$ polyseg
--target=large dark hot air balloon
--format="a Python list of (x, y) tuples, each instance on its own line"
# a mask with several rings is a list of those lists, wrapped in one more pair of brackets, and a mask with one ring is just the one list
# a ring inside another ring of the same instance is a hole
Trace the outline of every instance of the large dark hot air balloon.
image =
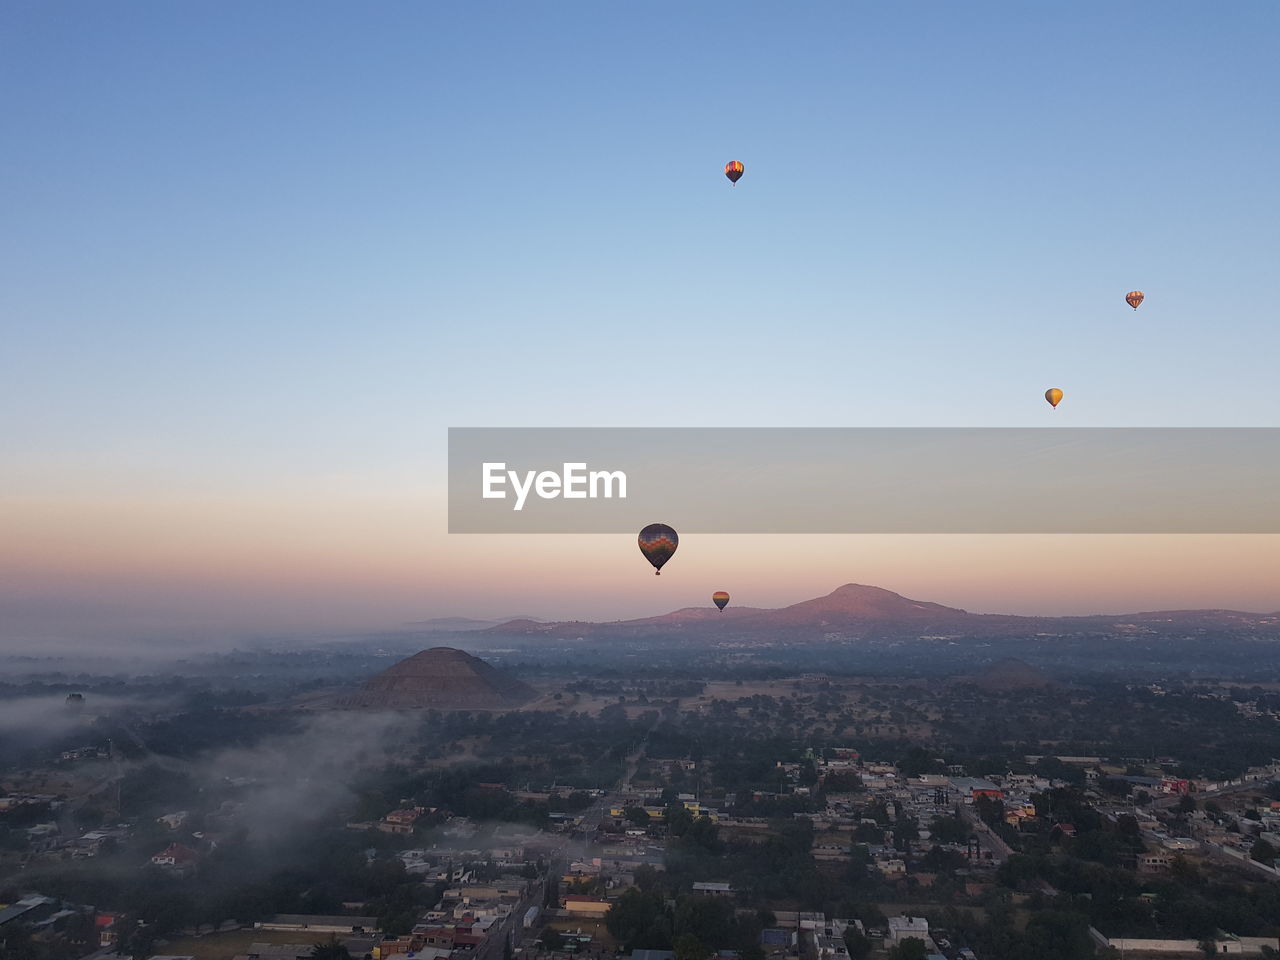
[(743, 164), (738, 161), (730, 161), (725, 166), (724, 171), (727, 178), (734, 184), (742, 177), (745, 169)]
[(712, 601), (719, 609), (722, 612), (730, 600), (730, 595), (724, 591), (718, 591), (712, 594)]
[(666, 524), (656, 523), (648, 525), (641, 530), (638, 537), (638, 545), (643, 555), (655, 567), (655, 575), (660, 575), (661, 567), (672, 557), (678, 546), (678, 536), (675, 530)]
[(1142, 291), (1135, 290), (1128, 292), (1124, 300), (1136, 311), (1145, 298)]

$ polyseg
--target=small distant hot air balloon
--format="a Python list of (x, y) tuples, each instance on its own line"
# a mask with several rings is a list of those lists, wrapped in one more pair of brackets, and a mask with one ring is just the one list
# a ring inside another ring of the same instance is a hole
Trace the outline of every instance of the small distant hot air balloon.
[(727, 178), (734, 184), (742, 177), (745, 169), (743, 164), (738, 161), (730, 161), (725, 166), (724, 171)]
[(648, 525), (641, 530), (638, 537), (638, 545), (643, 555), (655, 567), (655, 575), (660, 575), (661, 568), (672, 556), (678, 547), (678, 536), (675, 530), (666, 524), (656, 523)]
[(1125, 299), (1128, 304), (1136, 311), (1145, 298), (1142, 291), (1134, 290), (1126, 294)]
[(718, 591), (712, 594), (712, 601), (719, 609), (722, 612), (730, 600), (730, 595), (724, 591)]
[(1051, 388), (1045, 392), (1045, 399), (1052, 407), (1056, 408), (1063, 398), (1063, 390), (1056, 388)]

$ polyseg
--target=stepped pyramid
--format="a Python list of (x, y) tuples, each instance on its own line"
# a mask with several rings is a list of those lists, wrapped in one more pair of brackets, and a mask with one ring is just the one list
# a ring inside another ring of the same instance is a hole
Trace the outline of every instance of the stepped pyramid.
[(489, 664), (461, 650), (447, 647), (438, 647), (419, 652), (366, 681), (357, 692), (342, 701), (342, 706), (359, 708), (501, 710), (515, 707), (534, 699), (536, 692), (522, 682), (505, 675)]

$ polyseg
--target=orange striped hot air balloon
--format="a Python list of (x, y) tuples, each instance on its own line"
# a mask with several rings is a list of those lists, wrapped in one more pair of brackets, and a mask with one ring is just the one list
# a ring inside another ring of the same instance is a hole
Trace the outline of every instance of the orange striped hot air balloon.
[(717, 591), (712, 594), (712, 601), (719, 609), (722, 612), (730, 600), (730, 595), (724, 591)]
[(742, 177), (745, 169), (743, 164), (738, 161), (731, 161), (725, 164), (724, 172), (727, 178), (734, 184)]
[(1054, 408), (1060, 403), (1063, 397), (1063, 391), (1057, 388), (1051, 388), (1045, 392), (1045, 400)]
[(638, 537), (638, 545), (643, 555), (655, 567), (655, 575), (660, 575), (661, 568), (677, 550), (679, 539), (677, 533), (672, 527), (661, 523), (654, 523), (643, 527)]
[(1136, 311), (1145, 298), (1142, 291), (1135, 290), (1127, 293), (1125, 299), (1128, 304)]

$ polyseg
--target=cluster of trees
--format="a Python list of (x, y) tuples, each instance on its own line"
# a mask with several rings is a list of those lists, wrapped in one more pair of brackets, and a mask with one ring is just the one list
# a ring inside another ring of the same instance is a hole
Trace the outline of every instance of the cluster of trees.
[(993, 960), (1022, 960), (1031, 956), (1041, 960), (1076, 960), (1093, 956), (1094, 947), (1088, 932), (1089, 921), (1082, 913), (1069, 910), (1039, 909), (1031, 912), (1024, 927), (1018, 928), (1012, 909), (1002, 907), (988, 910), (986, 922), (962, 930), (962, 935), (981, 958)]
[[(0, 956), (7, 960), (78, 960), (96, 947), (95, 931), (91, 914), (81, 914), (75, 917), (65, 919), (59, 924), (56, 932), (47, 931), (37, 940), (28, 928), (12, 923), (0, 928)], [(11, 902), (13, 898), (0, 894), (0, 903)]]
[(764, 954), (760, 944), (760, 935), (764, 927), (763, 919), (757, 915), (738, 916), (732, 901), (727, 898), (685, 895), (676, 897), (672, 906), (663, 887), (649, 883), (647, 889), (639, 886), (628, 889), (611, 908), (605, 919), (608, 930), (627, 950), (642, 949), (674, 950), (677, 960), (705, 960), (718, 950), (735, 950), (743, 960), (763, 960)]
[(863, 790), (862, 778), (854, 771), (837, 771), (827, 774), (823, 780), (822, 787), (824, 793), (853, 793)]
[[(1059, 852), (1084, 860), (1110, 865), (1135, 866), (1135, 857), (1146, 848), (1136, 819), (1130, 815), (1122, 815), (1113, 823), (1102, 816), (1079, 789), (1067, 786), (1032, 795), (1032, 800), (1041, 815), (1021, 830), (1015, 830), (1002, 822), (1003, 808), (999, 801), (981, 800), (976, 806), (984, 819), (1000, 832), (1015, 849), (1038, 855)], [(1070, 837), (1058, 825), (1070, 823), (1076, 834)]]
[[(80, 861), (41, 880), (44, 893), (78, 903), (92, 903), (103, 909), (122, 911), (140, 923), (137, 936), (162, 937), (191, 926), (220, 923), (229, 919), (249, 923), (279, 913), (341, 914), (344, 902), (362, 901), (371, 915), (378, 916), (386, 932), (397, 933), (411, 929), (419, 912), (438, 901), (441, 888), (414, 882), (397, 859), (367, 860), (364, 849), (365, 837), (338, 829), (315, 833), (306, 842), (287, 845), (250, 844), (245, 836), (231, 837), (201, 861), (194, 873), (176, 884), (173, 876), (151, 866), (124, 871), (91, 861)], [(276, 864), (275, 869), (264, 869), (264, 864)]]
[(1241, 936), (1274, 936), (1280, 934), (1280, 889), (1274, 884), (1258, 884), (1210, 878), (1182, 857), (1176, 857), (1168, 874), (1148, 877), (1140, 876), (1128, 869), (1059, 852), (1045, 854), (1013, 856), (1000, 867), (999, 882), (1010, 888), (1026, 887), (1030, 880), (1047, 879), (1073, 910), (1086, 916), (1095, 926), (1113, 936), (1199, 939), (1212, 936), (1219, 928)]
[(582, 789), (605, 788), (614, 785), (625, 772), (627, 760), (658, 717), (656, 710), (631, 720), (623, 709), (596, 716), (587, 713), (519, 712), (500, 714), (455, 712), (443, 714), (432, 712), (423, 732), (424, 752), (428, 758), (444, 757), (463, 749), (460, 741), (467, 740), (483, 763), (509, 768), (514, 774), (507, 784), (558, 784)]
[[(1072, 687), (965, 694), (963, 687), (933, 694), (942, 716), (935, 724), (937, 738), (949, 745), (949, 759), (979, 774), (1005, 771), (1035, 772), (1083, 786), (1083, 772), (1046, 756), (1034, 766), (1025, 763), (1024, 755), (1045, 753), (1040, 744), (1053, 741), (1056, 755), (1143, 756), (1175, 756), (1180, 763), (1167, 771), (1179, 776), (1224, 779), (1238, 776), (1251, 766), (1266, 765), (1274, 754), (1274, 733), (1265, 725), (1241, 713), (1230, 699), (1214, 688), (1187, 687), (1155, 693), (1143, 686), (1106, 679), (1095, 679)], [(1005, 750), (993, 750), (992, 744), (1009, 744)]]

